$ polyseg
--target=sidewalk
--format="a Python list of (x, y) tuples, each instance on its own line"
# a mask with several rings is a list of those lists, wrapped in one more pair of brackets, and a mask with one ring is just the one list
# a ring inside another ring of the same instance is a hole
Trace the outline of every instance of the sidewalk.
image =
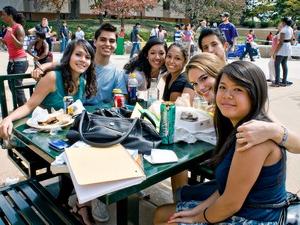
[[(298, 118), (300, 114), (300, 83), (299, 68), (300, 61), (293, 60), (288, 61), (289, 73), (289, 80), (294, 82), (293, 86), (276, 88), (269, 87), (269, 94), (270, 108), (273, 114), (277, 117), (279, 121), (290, 129), (300, 134), (300, 121)], [(152, 223), (152, 218), (156, 205), (160, 205), (172, 201), (172, 197), (170, 185), (170, 181), (167, 180), (146, 190), (146, 193), (150, 193), (150, 201), (141, 201), (140, 206), (140, 224), (144, 225)], [(288, 154), (287, 169), (287, 191), (296, 192), (300, 190), (300, 177), (298, 173), (300, 170), (300, 155)], [(5, 151), (0, 151), (0, 162), (1, 166), (0, 171), (0, 184), (4, 182), (7, 177), (13, 178), (16, 177), (22, 177), (22, 175), (7, 158)], [(7, 52), (0, 52), (0, 74), (6, 74), (7, 56)], [(113, 56), (112, 58), (114, 63), (121, 69), (129, 59), (129, 55), (123, 56)], [(257, 59), (255, 63), (257, 65), (268, 75), (268, 59)], [(115, 224), (115, 205), (110, 206), (112, 219), (106, 224), (110, 225)], [(59, 53), (54, 53), (54, 58), (59, 59), (62, 55)], [(28, 72), (32, 70), (33, 66), (32, 60), (29, 67)], [(7, 95), (9, 91), (7, 87)]]

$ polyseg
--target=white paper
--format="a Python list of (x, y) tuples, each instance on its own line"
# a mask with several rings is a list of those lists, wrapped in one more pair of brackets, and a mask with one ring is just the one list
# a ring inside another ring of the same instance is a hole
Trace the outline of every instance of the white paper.
[(154, 164), (170, 163), (174, 162), (178, 162), (178, 158), (174, 151), (170, 150), (162, 149), (152, 149), (151, 151), (151, 155), (144, 155), (144, 157), (149, 163)]

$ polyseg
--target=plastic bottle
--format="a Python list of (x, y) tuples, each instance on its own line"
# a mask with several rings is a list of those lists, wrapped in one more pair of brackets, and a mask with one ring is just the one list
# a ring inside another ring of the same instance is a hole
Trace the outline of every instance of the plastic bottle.
[(135, 73), (131, 73), (129, 74), (128, 85), (128, 102), (130, 105), (134, 105), (137, 101), (137, 96), (138, 80), (136, 79), (136, 75)]
[(205, 111), (208, 105), (207, 101), (201, 96), (199, 95), (195, 95), (194, 99), (193, 100), (193, 107), (197, 109), (203, 110)]

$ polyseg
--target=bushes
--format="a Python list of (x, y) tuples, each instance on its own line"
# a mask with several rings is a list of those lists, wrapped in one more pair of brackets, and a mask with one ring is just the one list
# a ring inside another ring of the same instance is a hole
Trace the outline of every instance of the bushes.
[(244, 21), (242, 25), (246, 27), (253, 28), (255, 28), (256, 24), (254, 21), (250, 20), (245, 20), (247, 21)]
[(269, 21), (261, 21), (260, 26), (261, 28), (265, 28), (269, 27)]

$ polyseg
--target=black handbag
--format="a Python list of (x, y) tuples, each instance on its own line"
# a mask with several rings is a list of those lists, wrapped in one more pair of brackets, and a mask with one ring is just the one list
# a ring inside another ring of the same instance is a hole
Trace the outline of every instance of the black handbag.
[(121, 143), (124, 147), (129, 149), (148, 150), (155, 148), (161, 143), (161, 139), (158, 133), (155, 129), (153, 125), (147, 121), (139, 118), (132, 119), (123, 117), (119, 115), (114, 113), (111, 115), (107, 115), (108, 111), (104, 111), (104, 117), (103, 114), (103, 110), (98, 111), (94, 114), (89, 114), (84, 110), (81, 115), (76, 118), (72, 126), (67, 134), (69, 141), (73, 143), (79, 140), (81, 140), (90, 145), (96, 147), (108, 147), (117, 144)]

